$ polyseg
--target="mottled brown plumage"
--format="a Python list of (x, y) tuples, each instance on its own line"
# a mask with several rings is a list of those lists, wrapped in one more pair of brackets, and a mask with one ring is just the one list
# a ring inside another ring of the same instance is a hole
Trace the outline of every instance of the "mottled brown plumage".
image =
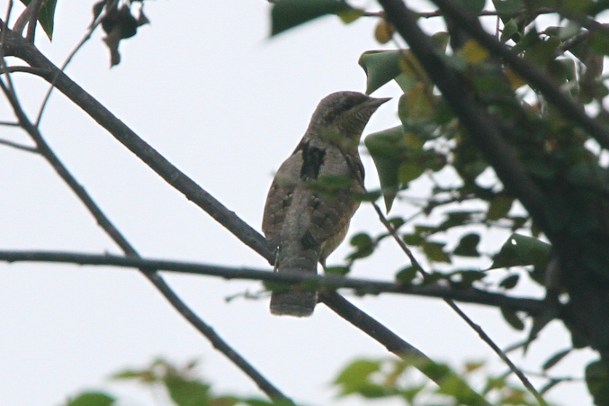
[[(358, 151), (358, 146), (364, 127), (377, 108), (389, 99), (372, 98), (360, 93), (343, 91), (331, 94), (321, 101), (314, 113), (308, 128), (292, 155), (281, 165), (270, 188), (266, 202), (262, 228), (267, 238), (277, 249), (277, 260), (275, 265), (277, 272), (299, 272), (317, 274), (317, 262), (325, 263), (326, 258), (343, 240), (347, 232), (351, 218), (359, 206), (356, 196), (364, 192), (364, 171)], [(317, 292), (290, 287), (287, 291), (273, 293), (271, 299), (271, 312), (278, 315), (307, 316), (312, 313), (317, 301)]]

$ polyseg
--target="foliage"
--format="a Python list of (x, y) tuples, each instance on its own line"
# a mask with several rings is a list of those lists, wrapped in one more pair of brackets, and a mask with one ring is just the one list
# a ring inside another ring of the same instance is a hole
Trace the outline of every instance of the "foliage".
[[(466, 396), (467, 388), (454, 376), (459, 376), (467, 381), (472, 381), (470, 385), (480, 377), (484, 380), (480, 391), (491, 404), (504, 405), (538, 405), (537, 401), (528, 392), (508, 382), (508, 373), (494, 376), (485, 371), (483, 362), (470, 362), (465, 364), (462, 370), (455, 374), (448, 365), (416, 361), (416, 368), (413, 367), (413, 362), (393, 359), (359, 359), (346, 366), (335, 379), (334, 383), (339, 390), (339, 397), (358, 396), (368, 399), (395, 399), (400, 400), (406, 405), (412, 405), (433, 404), (438, 405), (461, 404), (473, 405), (478, 403), (473, 399)], [(438, 386), (430, 385), (428, 381), (421, 379), (417, 371), (430, 371), (442, 377), (442, 384)]]
[[(217, 406), (235, 406), (239, 405), (260, 406), (280, 406), (290, 404), (285, 401), (269, 401), (259, 398), (241, 397), (233, 395), (215, 395), (211, 389), (210, 384), (199, 377), (196, 372), (197, 362), (192, 361), (180, 366), (175, 365), (163, 359), (156, 359), (151, 364), (144, 368), (122, 370), (113, 375), (112, 379), (118, 381), (134, 381), (155, 393), (163, 392), (171, 404), (178, 406), (210, 405)], [(108, 406), (121, 403), (119, 399), (110, 394), (102, 392), (83, 392), (67, 402), (65, 406)]]
[[(44, 1), (40, 8), (38, 15), (38, 20), (41, 26), (47, 35), (49, 39), (52, 39), (53, 34), (54, 22), (55, 9), (57, 4), (57, 0), (48, 0)], [(33, 0), (21, 0), (22, 3), (29, 5)]]

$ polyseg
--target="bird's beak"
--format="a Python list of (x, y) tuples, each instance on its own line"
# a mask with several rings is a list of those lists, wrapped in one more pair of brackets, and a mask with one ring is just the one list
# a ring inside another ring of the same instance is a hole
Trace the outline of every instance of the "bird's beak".
[(370, 97), (365, 103), (367, 106), (372, 107), (376, 110), (379, 106), (392, 99), (390, 98), (374, 98)]

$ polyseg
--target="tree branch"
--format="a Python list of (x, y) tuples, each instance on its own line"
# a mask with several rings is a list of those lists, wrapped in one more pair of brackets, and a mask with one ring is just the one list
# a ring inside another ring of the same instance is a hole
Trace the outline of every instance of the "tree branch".
[[(115, 226), (85, 190), (63, 164), (43, 138), (37, 127), (33, 125), (23, 110), (15, 94), (0, 79), (0, 87), (9, 101), (21, 126), (31, 137), (37, 145), (37, 150), (42, 154), (57, 173), (77, 196), (95, 218), (102, 228), (127, 255), (140, 256), (135, 249)], [(153, 284), (176, 310), (194, 327), (207, 338), (210, 343), (255, 382), (260, 389), (272, 399), (282, 399), (294, 403), (278, 389), (255, 368), (216, 333), (213, 328), (206, 323), (191, 310), (179, 297), (160, 275), (150, 268), (139, 268), (145, 277)]]
[(33, 147), (25, 145), (8, 140), (0, 139), (0, 145), (4, 145), (13, 148), (23, 151), (33, 153), (38, 153), (37, 147)]
[(252, 280), (288, 284), (302, 284), (323, 289), (335, 289), (344, 288), (353, 289), (357, 295), (387, 293), (411, 295), (426, 297), (446, 298), (468, 303), (474, 303), (525, 312), (533, 317), (540, 314), (544, 307), (543, 300), (521, 297), (512, 297), (497, 293), (486, 292), (472, 287), (462, 289), (436, 284), (417, 286), (405, 286), (398, 283), (358, 278), (349, 278), (337, 275), (311, 275), (299, 273), (279, 273), (266, 270), (242, 267), (237, 268), (198, 263), (144, 258), (140, 257), (90, 254), (72, 252), (50, 251), (26, 251), (0, 250), (0, 262), (40, 262), (59, 263), (94, 266), (109, 266), (166, 271), (217, 277), (225, 279)]

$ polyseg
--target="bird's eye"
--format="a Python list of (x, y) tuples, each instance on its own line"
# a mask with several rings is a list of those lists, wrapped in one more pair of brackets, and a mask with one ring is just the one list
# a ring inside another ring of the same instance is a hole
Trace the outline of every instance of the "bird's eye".
[(345, 99), (346, 100), (341, 101), (341, 103), (340, 105), (342, 110), (346, 110), (344, 111), (351, 109), (354, 105), (353, 101)]

